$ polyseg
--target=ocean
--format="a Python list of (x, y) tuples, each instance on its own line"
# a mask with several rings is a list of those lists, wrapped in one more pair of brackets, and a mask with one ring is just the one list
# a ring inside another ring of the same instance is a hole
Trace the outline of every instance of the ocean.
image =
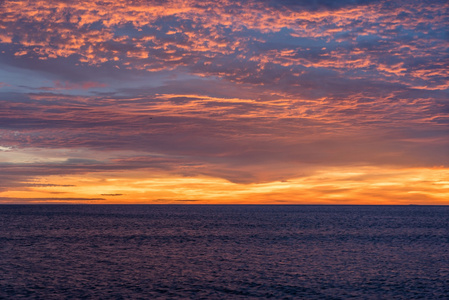
[(0, 205), (0, 299), (303, 299), (449, 299), (449, 206), (305, 206), (217, 205)]

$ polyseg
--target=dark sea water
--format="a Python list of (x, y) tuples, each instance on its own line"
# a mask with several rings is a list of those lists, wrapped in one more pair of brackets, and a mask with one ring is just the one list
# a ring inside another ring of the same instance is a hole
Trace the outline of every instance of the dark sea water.
[(449, 207), (437, 206), (173, 206), (33, 205), (14, 206), (4, 205), (0, 207), (0, 299), (7, 299), (269, 299), (449, 299)]

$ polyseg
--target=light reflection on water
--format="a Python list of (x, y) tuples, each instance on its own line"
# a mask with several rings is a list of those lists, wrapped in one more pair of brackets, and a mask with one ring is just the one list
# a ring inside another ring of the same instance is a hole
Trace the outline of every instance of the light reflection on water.
[(0, 209), (0, 298), (21, 299), (101, 298), (128, 299), (168, 298), (217, 299), (283, 298), (338, 299), (351, 297), (373, 299), (449, 298), (449, 207), (439, 206), (170, 206), (125, 206), (45, 205), (13, 206), (3, 205)]

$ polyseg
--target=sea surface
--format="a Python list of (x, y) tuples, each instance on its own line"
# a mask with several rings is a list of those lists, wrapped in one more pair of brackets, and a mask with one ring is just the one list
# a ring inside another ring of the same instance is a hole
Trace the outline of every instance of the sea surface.
[(260, 206), (144, 205), (0, 205), (0, 299), (256, 299), (449, 299), (449, 206)]

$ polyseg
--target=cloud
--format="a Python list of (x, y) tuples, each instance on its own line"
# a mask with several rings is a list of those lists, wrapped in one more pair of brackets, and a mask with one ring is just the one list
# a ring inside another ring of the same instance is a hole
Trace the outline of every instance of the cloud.
[(38, 89), (47, 91), (58, 90), (74, 90), (81, 89), (86, 90), (94, 88), (101, 88), (106, 87), (109, 85), (103, 83), (93, 82), (84, 82), (80, 84), (74, 84), (67, 81), (63, 82), (56, 80), (58, 81), (54, 81), (54, 86), (52, 87), (42, 87)]
[(86, 202), (97, 201), (106, 200), (103, 198), (54, 198), (56, 197), (50, 198), (24, 198), (4, 197), (0, 197), (0, 203), (5, 204), (21, 204), (42, 203), (61, 203), (82, 202)]
[[(445, 12), (449, 6), (441, 2), (427, 3), (420, 1), (393, 4), (382, 1), (343, 1), (336, 3), (327, 1), (299, 2), (284, 1), (280, 3), (251, 1), (239, 3), (224, 1), (213, 4), (214, 10), (208, 9), (210, 2), (197, 2), (170, 1), (166, 3), (131, 3), (123, 0), (104, 3), (80, 2), (73, 4), (57, 1), (40, 2), (28, 1), (6, 1), (3, 7), (3, 27), (6, 33), (21, 32), (2, 40), (4, 46), (20, 57), (30, 56), (42, 61), (63, 58), (85, 65), (101, 65), (105, 68), (134, 69), (153, 71), (184, 68), (200, 76), (219, 76), (233, 81), (265, 84), (290, 76), (295, 80), (294, 74), (307, 72), (308, 68), (323, 68), (335, 70), (347, 77), (373, 77), (383, 81), (400, 80), (411, 86), (447, 89), (447, 74), (444, 61), (444, 54), (448, 44), (444, 36)], [(265, 71), (267, 78), (254, 76)], [(36, 28), (50, 28), (42, 32)], [(425, 87), (421, 81), (424, 77), (426, 81)]]
[[(235, 184), (261, 184), (311, 176), (323, 168), (351, 166), (381, 166), (398, 168), (448, 166), (449, 157), (447, 48), (446, 28), (449, 5), (442, 1), (261, 1), (130, 1), (126, 0), (97, 2), (35, 1), (3, 1), (0, 11), (0, 73), (5, 78), (0, 84), (0, 164), (2, 168), (0, 189), (69, 188), (71, 183), (39, 182), (47, 176), (82, 176), (91, 177), (130, 172), (143, 172), (165, 176), (208, 176), (224, 179)], [(315, 187), (320, 193), (345, 192), (335, 186)], [(120, 195), (122, 190), (105, 190), (104, 195)], [(189, 199), (179, 194), (169, 199)]]

